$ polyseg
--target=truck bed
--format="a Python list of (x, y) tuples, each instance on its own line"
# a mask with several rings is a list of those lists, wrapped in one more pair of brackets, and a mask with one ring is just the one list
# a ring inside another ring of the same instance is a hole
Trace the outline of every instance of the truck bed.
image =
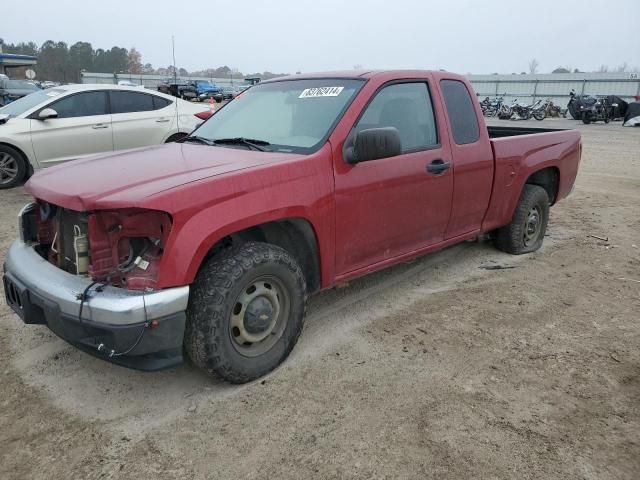
[(531, 127), (515, 127), (510, 126), (506, 127), (500, 126), (489, 126), (487, 127), (490, 138), (497, 138), (513, 136), (526, 135), (542, 133), (558, 132), (565, 131), (564, 129), (533, 128)]
[(490, 126), (488, 130), (495, 163), (494, 180), (494, 191), (500, 195), (493, 195), (482, 227), (486, 231), (502, 226), (508, 222), (517, 204), (524, 184), (533, 172), (547, 168), (555, 169), (558, 173), (558, 183), (552, 203), (568, 195), (574, 183), (577, 173), (581, 151), (580, 134), (577, 130), (507, 127), (496, 127)]

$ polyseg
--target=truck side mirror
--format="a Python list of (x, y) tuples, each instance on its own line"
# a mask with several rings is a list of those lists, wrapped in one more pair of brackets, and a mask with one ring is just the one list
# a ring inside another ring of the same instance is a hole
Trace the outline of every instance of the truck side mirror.
[(58, 113), (53, 109), (49, 108), (45, 108), (38, 114), (38, 118), (41, 120), (45, 120), (58, 117)]
[(350, 164), (374, 160), (396, 156), (402, 153), (401, 141), (399, 131), (393, 127), (385, 127), (366, 129), (358, 132), (355, 138), (353, 146), (348, 148), (345, 153), (345, 160)]

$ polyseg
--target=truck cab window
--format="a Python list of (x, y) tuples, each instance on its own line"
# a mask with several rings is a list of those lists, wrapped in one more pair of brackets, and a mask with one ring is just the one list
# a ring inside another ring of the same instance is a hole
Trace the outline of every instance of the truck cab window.
[(355, 127), (356, 132), (370, 128), (395, 127), (399, 132), (403, 151), (408, 152), (428, 148), (438, 144), (437, 132), (432, 104), (428, 88), (426, 83), (408, 83), (392, 84), (380, 90), (368, 106)]
[(456, 80), (442, 80), (440, 83), (449, 117), (452, 132), (455, 143), (459, 145), (473, 143), (479, 140), (479, 127), (477, 117), (471, 97), (464, 83)]

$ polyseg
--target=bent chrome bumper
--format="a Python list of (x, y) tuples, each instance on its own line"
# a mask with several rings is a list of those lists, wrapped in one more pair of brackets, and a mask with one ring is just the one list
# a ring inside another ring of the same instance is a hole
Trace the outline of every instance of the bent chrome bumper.
[[(7, 304), (28, 324), (45, 324), (57, 335), (89, 353), (126, 366), (148, 370), (153, 370), (174, 365), (182, 361), (182, 345), (189, 291), (189, 287), (185, 286), (150, 292), (137, 291), (108, 286), (90, 289), (83, 304), (80, 318), (80, 298), (92, 281), (88, 278), (70, 274), (54, 266), (41, 257), (31, 246), (17, 239), (11, 246), (5, 259), (3, 281)], [(146, 328), (146, 324), (154, 319), (155, 328)], [(129, 350), (126, 355), (108, 355)]]

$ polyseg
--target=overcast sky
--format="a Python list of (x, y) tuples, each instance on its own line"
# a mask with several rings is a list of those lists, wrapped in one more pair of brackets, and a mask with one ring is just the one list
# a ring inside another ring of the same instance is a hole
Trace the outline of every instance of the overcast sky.
[(539, 73), (548, 72), (560, 65), (593, 71), (603, 64), (614, 67), (624, 62), (640, 67), (640, 0), (510, 0), (448, 0), (444, 1), (410, 0), (181, 0), (103, 0), (3, 1), (0, 11), (0, 36), (8, 43), (33, 40), (40, 45), (48, 39), (61, 40), (71, 44), (77, 41), (90, 41), (94, 48), (135, 47), (142, 53), (144, 63), (165, 67), (171, 64), (171, 35), (175, 36), (177, 65), (191, 71), (226, 65), (246, 73), (266, 70), (286, 73), (346, 69), (359, 65), (365, 68), (408, 68), (445, 69), (461, 73), (508, 73), (526, 71), (532, 57), (540, 61)]

